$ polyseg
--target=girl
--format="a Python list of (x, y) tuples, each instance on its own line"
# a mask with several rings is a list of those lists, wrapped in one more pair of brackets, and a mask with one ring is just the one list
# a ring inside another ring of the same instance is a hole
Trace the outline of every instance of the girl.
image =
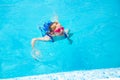
[(64, 27), (61, 26), (59, 22), (47, 22), (49, 23), (45, 23), (44, 26), (45, 35), (42, 37), (37, 38), (33, 38), (31, 42), (32, 46), (33, 49), (35, 44), (35, 43), (37, 40), (46, 41), (50, 41), (54, 42), (54, 37), (59, 36), (65, 36), (65, 38), (68, 38), (68, 30), (64, 30)]

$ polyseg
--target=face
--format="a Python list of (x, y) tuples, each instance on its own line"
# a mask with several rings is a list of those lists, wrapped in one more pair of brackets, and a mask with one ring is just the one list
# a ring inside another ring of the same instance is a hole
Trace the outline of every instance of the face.
[(61, 26), (60, 25), (58, 22), (54, 22), (51, 27), (51, 31), (53, 31), (57, 28)]
[(56, 23), (56, 27), (60, 27), (60, 24), (58, 23)]

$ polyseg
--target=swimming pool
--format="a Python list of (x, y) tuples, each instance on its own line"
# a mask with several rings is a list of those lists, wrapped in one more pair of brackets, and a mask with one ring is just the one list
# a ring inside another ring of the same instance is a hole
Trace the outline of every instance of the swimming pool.
[[(105, 68), (113, 68), (120, 67), (120, 58), (119, 60), (120, 52), (120, 44), (119, 46), (120, 40), (119, 36), (120, 34), (120, 11), (119, 0), (78, 0), (74, 1), (70, 0), (69, 1), (61, 0), (35, 0), (30, 0), (32, 1), (26, 0), (20, 0), (22, 1), (14, 0), (1, 0), (0, 3), (0, 58), (0, 78), (6, 78), (26, 76), (41, 74), (46, 74), (51, 73), (71, 71), (80, 70), (85, 70)], [(68, 40), (66, 39), (54, 42), (55, 43), (45, 42), (37, 42), (36, 48), (41, 51), (42, 58), (38, 61), (34, 60), (31, 56), (32, 49), (30, 43), (32, 38), (41, 36), (40, 32), (37, 28), (37, 26), (42, 24), (44, 21), (48, 20), (54, 16), (55, 15), (59, 16), (59, 20), (64, 27), (70, 29), (70, 32), (73, 33), (72, 37), (73, 43), (69, 44)]]

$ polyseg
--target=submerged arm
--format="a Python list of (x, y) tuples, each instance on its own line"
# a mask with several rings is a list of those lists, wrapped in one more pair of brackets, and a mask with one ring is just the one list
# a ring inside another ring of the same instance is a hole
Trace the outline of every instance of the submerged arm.
[(54, 22), (58, 22), (58, 16), (54, 16), (51, 20)]

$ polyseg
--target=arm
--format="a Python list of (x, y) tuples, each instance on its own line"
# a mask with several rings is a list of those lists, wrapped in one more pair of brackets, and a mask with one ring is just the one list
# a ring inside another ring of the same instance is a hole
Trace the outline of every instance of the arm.
[(51, 20), (54, 22), (60, 22), (58, 20), (58, 16), (56, 16), (58, 15), (54, 16)]
[(46, 36), (38, 38), (33, 38), (31, 42), (32, 48), (34, 48), (35, 42), (39, 40), (42, 41), (49, 41), (50, 39), (50, 37), (46, 35)]

